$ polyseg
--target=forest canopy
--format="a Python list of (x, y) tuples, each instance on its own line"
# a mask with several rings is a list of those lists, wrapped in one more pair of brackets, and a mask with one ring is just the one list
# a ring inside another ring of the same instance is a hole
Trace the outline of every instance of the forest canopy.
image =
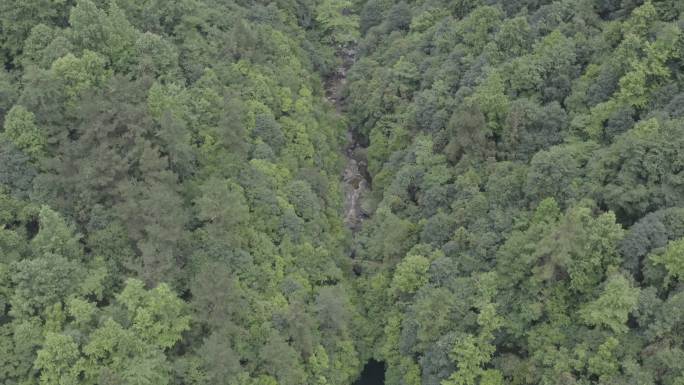
[(676, 0), (278, 0), (274, 1), (164, 0), (2, 0), (0, 8), (0, 383), (10, 385), (128, 384), (133, 385), (350, 385), (370, 382), (366, 362), (387, 385), (619, 384), (684, 385), (684, 2)]

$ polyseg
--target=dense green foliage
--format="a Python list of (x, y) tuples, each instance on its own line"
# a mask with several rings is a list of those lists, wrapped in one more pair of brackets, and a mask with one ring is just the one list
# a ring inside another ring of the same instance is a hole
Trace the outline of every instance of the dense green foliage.
[(369, 144), (367, 155), (374, 188), (364, 205), (374, 212), (355, 242), (365, 273), (354, 283), (364, 301), (362, 313), (369, 321), (364, 337), (377, 359), (386, 360), (388, 384), (684, 384), (682, 317), (684, 206), (684, 81), (684, 7), (682, 1), (412, 1), (368, 0), (361, 9), (360, 58), (350, 73), (348, 119)]
[[(684, 3), (676, 0), (288, 0), (266, 1), (172, 0), (0, 0), (0, 285), (0, 383), (10, 385), (132, 384), (351, 385), (369, 358), (385, 363), (387, 385), (609, 384), (684, 385)], [(373, 190), (363, 196), (362, 209), (370, 215), (357, 233), (344, 226), (343, 172), (346, 129), (351, 131), (367, 164)], [(326, 85), (348, 73), (339, 113), (325, 96)], [(349, 71), (338, 71), (350, 51), (357, 59)]]
[(206, 1), (6, 1), (0, 5), (0, 42), (5, 71), (0, 71), (0, 148), (0, 277), (0, 384), (256, 384), (351, 383), (361, 369), (352, 325), (358, 317), (349, 297), (346, 250), (348, 235), (340, 217), (342, 198), (338, 180), (345, 129), (323, 96), (322, 78), (336, 63), (331, 40), (353, 39), (355, 18), (339, 14), (344, 4), (288, 1), (269, 3)]

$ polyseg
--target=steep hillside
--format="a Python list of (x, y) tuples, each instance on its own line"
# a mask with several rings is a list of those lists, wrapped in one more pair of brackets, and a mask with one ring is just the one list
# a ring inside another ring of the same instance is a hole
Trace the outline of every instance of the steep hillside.
[(400, 385), (599, 384), (684, 385), (684, 2), (676, 0), (401, 0), (288, 0), (266, 1), (172, 0), (0, 0), (0, 303), (0, 383), (10, 385), (128, 384), (133, 385)]

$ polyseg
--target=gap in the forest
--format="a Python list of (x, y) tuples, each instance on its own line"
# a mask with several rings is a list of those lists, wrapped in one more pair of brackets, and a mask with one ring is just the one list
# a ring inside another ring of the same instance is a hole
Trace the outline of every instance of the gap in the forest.
[(359, 378), (355, 381), (353, 385), (384, 385), (385, 379), (385, 373), (386, 367), (385, 362), (381, 361), (377, 361), (371, 358), (365, 365), (361, 373)]

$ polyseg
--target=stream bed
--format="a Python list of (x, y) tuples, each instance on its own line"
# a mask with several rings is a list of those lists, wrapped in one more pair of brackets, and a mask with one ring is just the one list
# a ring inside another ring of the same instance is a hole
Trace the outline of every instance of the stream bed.
[[(370, 177), (367, 171), (367, 163), (365, 157), (365, 147), (362, 146), (358, 136), (352, 126), (348, 125), (346, 134), (347, 142), (344, 152), (346, 162), (342, 177), (344, 197), (344, 222), (354, 233), (360, 229), (363, 221), (369, 215), (363, 210), (362, 201), (364, 196), (370, 189)], [(343, 88), (346, 82), (348, 69), (353, 65), (356, 55), (356, 49), (342, 49), (337, 53), (341, 60), (341, 65), (326, 81), (326, 92), (328, 100), (334, 105), (341, 118), (344, 105)]]

